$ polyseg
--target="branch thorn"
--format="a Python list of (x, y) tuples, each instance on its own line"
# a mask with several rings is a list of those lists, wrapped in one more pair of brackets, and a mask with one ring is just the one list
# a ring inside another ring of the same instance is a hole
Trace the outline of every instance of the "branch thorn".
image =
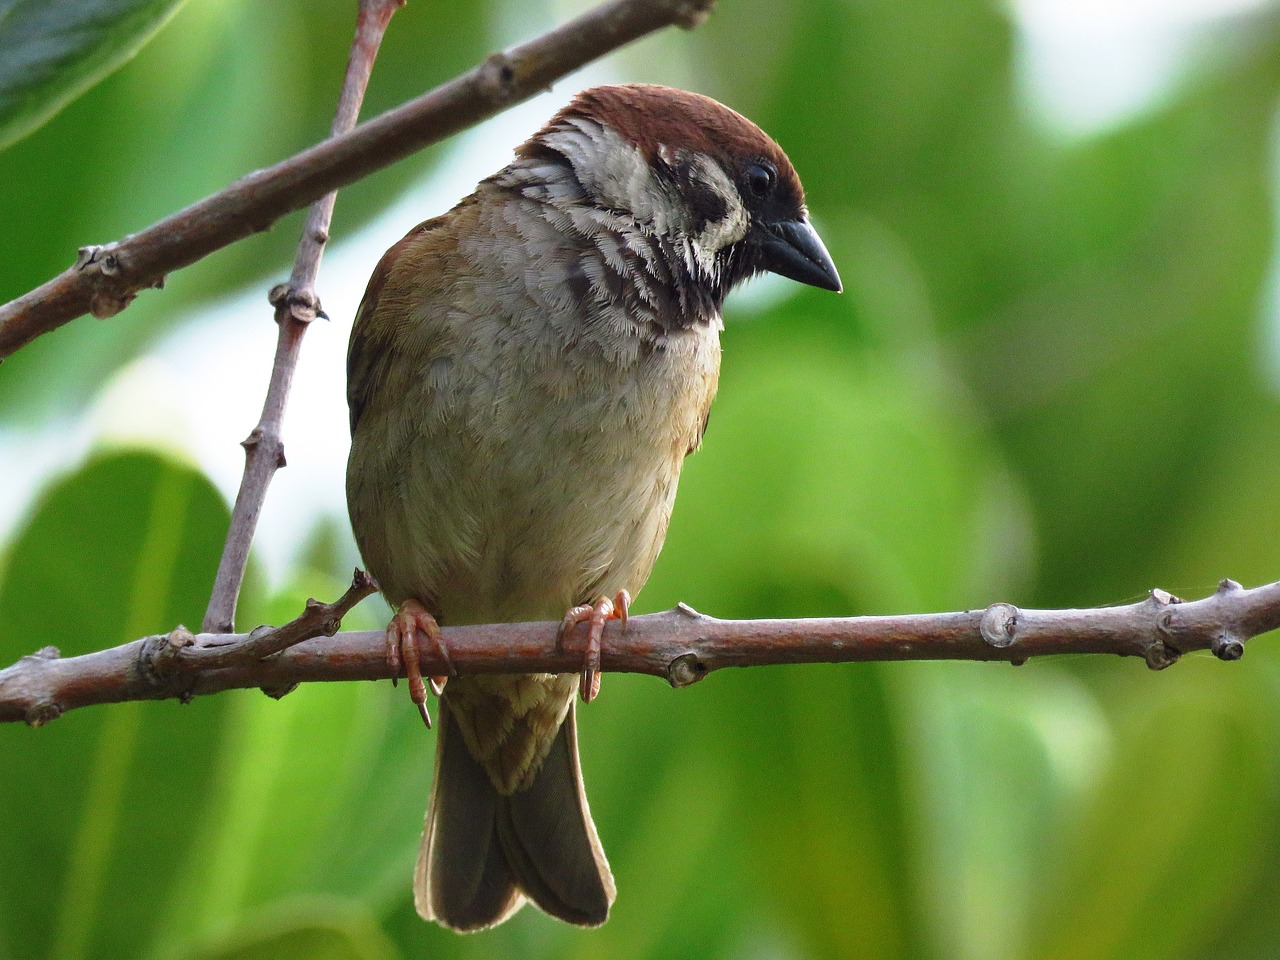
[(997, 648), (1005, 648), (1011, 646), (1016, 640), (1019, 612), (1016, 606), (1003, 602), (997, 602), (987, 607), (982, 616), (979, 627), (983, 639), (989, 644)]

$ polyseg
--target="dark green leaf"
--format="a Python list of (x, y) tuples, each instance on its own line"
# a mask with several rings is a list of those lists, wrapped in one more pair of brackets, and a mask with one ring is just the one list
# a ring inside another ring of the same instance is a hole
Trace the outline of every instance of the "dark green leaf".
[(0, 150), (33, 131), (79, 95), (130, 58), (172, 15), (183, 0), (9, 0), (0, 6)]
[[(0, 730), (5, 773), (0, 782), (0, 951), (16, 960), (50, 957), (108, 958), (137, 955), (154, 939), (160, 916), (185, 893), (173, 885), (190, 853), (191, 822), (211, 795), (227, 701), (209, 698), (185, 707), (175, 702), (130, 703), (75, 712), (38, 731), (10, 725)], [(6, 664), (44, 645), (57, 645), (69, 656), (200, 621), (229, 515), (208, 481), (191, 469), (149, 453), (117, 453), (96, 460), (51, 487), (12, 548), (0, 592), (0, 660)]]
[(1040, 911), (1039, 948), (1030, 955), (1045, 960), (1145, 960), (1187, 955), (1218, 937), (1240, 894), (1252, 888), (1263, 865), (1261, 840), (1271, 829), (1280, 747), (1274, 684), (1270, 676), (1223, 670), (1220, 663), (1202, 656), (1177, 668), (1178, 675), (1144, 687), (1128, 711), (1109, 767), (1081, 818), (1068, 825), (1061, 846), (1060, 872), (1046, 888)]

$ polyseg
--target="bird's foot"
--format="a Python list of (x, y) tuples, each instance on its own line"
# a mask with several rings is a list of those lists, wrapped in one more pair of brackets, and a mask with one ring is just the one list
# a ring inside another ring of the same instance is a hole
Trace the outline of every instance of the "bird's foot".
[(573, 607), (565, 615), (560, 627), (559, 636), (561, 641), (577, 624), (589, 623), (588, 639), (580, 681), (579, 692), (583, 702), (590, 703), (598, 695), (600, 688), (600, 676), (601, 640), (605, 622), (611, 619), (617, 619), (625, 630), (631, 597), (627, 590), (620, 590), (613, 599), (602, 597), (593, 604)]
[[(416, 705), (427, 727), (431, 727), (430, 715), (426, 704), (427, 696), (420, 665), (419, 635), (425, 635), (448, 668), (450, 676), (455, 674), (436, 619), (417, 601), (410, 598), (402, 603), (386, 629), (386, 656), (395, 677), (403, 669), (408, 680), (410, 698)], [(448, 675), (428, 677), (432, 691), (438, 696), (443, 692)]]

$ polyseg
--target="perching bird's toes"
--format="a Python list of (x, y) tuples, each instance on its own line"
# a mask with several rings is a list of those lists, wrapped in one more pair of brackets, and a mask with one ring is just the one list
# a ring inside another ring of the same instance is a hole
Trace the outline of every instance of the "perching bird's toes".
[[(397, 674), (402, 665), (408, 680), (411, 700), (416, 704), (427, 727), (431, 727), (430, 715), (426, 705), (426, 686), (421, 672), (419, 636), (424, 634), (447, 667), (450, 675), (455, 674), (436, 619), (417, 601), (410, 599), (403, 602), (388, 625), (386, 632), (387, 660)], [(443, 692), (448, 674), (428, 677), (432, 692), (438, 696)]]
[(619, 620), (624, 630), (627, 623), (631, 597), (628, 591), (620, 589), (613, 599), (602, 597), (593, 604), (574, 607), (567, 612), (561, 624), (559, 635), (561, 640), (579, 623), (589, 623), (588, 637), (579, 689), (581, 699), (589, 704), (598, 695), (600, 688), (600, 674), (601, 642), (605, 621), (612, 619)]

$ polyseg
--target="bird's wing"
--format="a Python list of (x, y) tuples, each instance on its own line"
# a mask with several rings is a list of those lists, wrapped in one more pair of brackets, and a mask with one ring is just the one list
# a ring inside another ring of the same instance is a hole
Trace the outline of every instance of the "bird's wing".
[(379, 309), (395, 302), (428, 303), (445, 293), (440, 263), (456, 246), (456, 230), (450, 229), (456, 210), (420, 223), (386, 251), (373, 272), (355, 319), (350, 340), (347, 365), (347, 396), (350, 414), (350, 428), (354, 434), (361, 415), (379, 386), (387, 381), (393, 358), (407, 337), (404, 325), (422, 320), (421, 311)]

